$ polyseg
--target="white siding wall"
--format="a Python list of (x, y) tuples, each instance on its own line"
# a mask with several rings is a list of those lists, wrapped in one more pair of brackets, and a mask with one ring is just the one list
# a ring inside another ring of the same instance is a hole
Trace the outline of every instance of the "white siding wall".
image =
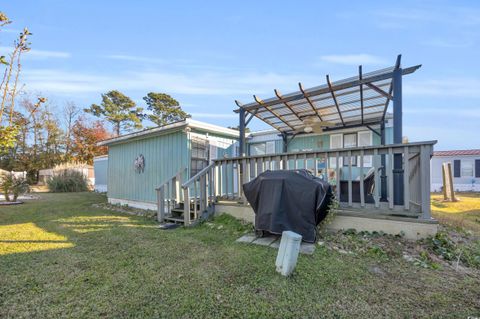
[(452, 175), (453, 177), (454, 164), (454, 160), (460, 160), (462, 164), (467, 161), (471, 161), (473, 164), (473, 176), (468, 176), (454, 177), (454, 191), (473, 191), (480, 192), (480, 178), (475, 177), (475, 160), (480, 158), (480, 156), (433, 156), (431, 160), (431, 192), (437, 192), (441, 191), (443, 185), (442, 170), (442, 163), (450, 162), (452, 166)]

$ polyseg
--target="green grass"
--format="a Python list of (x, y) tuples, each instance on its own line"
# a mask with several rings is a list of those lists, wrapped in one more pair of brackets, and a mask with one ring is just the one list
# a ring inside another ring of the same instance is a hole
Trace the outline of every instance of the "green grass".
[(319, 246), (312, 256), (300, 255), (295, 275), (287, 279), (275, 273), (274, 265), (277, 250), (233, 242), (246, 230), (245, 226), (228, 217), (222, 217), (198, 227), (165, 231), (159, 230), (154, 222), (147, 218), (115, 213), (91, 205), (105, 201), (104, 196), (91, 193), (66, 193), (62, 194), (40, 194), (40, 200), (28, 202), (20, 206), (0, 208), (0, 317), (29, 318), (46, 318), (69, 317), (79, 318), (166, 317), (202, 318), (225, 317), (277, 318), (344, 317), (466, 317), (480, 315), (480, 303), (478, 292), (480, 281), (478, 272), (467, 274), (444, 268), (439, 270), (423, 269), (396, 256), (384, 259), (384, 252), (378, 249), (363, 255), (345, 255)]
[(464, 228), (471, 231), (477, 235), (480, 235), (480, 193), (457, 193), (456, 196), (458, 200), (457, 202), (443, 202), (443, 195), (439, 194), (432, 194), (432, 216), (434, 217), (443, 223), (455, 227)]

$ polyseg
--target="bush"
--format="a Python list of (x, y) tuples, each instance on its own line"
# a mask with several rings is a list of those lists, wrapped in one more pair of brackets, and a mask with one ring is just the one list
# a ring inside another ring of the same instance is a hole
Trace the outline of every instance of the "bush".
[(4, 196), (6, 201), (10, 201), (9, 193), (13, 194), (13, 201), (15, 202), (19, 196), (24, 194), (29, 191), (29, 185), (24, 177), (16, 177), (12, 174), (8, 174), (1, 176), (0, 187)]
[(9, 196), (11, 188), (13, 184), (13, 176), (10, 174), (0, 175), (0, 187), (2, 192), (4, 196), (6, 201), (8, 202), (10, 201), (10, 197)]
[(30, 187), (26, 179), (22, 177), (14, 177), (13, 179), (13, 183), (11, 187), (11, 189), (13, 196), (13, 201), (16, 201), (19, 196), (29, 192), (30, 188)]
[(53, 176), (47, 181), (48, 187), (51, 192), (79, 192), (88, 191), (88, 182), (86, 177), (80, 172), (73, 170), (66, 170), (59, 172)]

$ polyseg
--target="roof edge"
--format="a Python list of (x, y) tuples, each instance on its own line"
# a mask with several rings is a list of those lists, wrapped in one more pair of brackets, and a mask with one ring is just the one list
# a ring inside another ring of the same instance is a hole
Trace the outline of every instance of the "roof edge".
[(239, 131), (204, 122), (194, 120), (187, 118), (183, 120), (158, 127), (147, 129), (140, 131), (126, 134), (115, 137), (98, 142), (96, 146), (107, 146), (116, 143), (128, 141), (128, 140), (138, 138), (143, 138), (156, 135), (161, 134), (188, 127), (196, 129), (204, 130), (210, 132), (227, 135), (231, 137), (238, 138), (239, 136)]

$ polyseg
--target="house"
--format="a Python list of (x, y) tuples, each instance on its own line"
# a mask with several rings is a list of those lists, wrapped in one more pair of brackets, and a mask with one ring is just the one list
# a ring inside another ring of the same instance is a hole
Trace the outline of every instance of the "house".
[(43, 169), (39, 170), (38, 185), (46, 185), (49, 179), (51, 179), (54, 175), (67, 170), (76, 171), (82, 174), (87, 180), (89, 185), (92, 186), (95, 184), (95, 180), (94, 169), (92, 165), (88, 165), (83, 163), (65, 163), (63, 164), (59, 164), (52, 168), (48, 169)]
[[(355, 228), (359, 230), (378, 231), (395, 234), (404, 233), (407, 238), (418, 239), (437, 233), (437, 222), (430, 217), (430, 161), (436, 141), (404, 142), (402, 132), (402, 78), (419, 70), (420, 65), (402, 68), (399, 55), (394, 66), (364, 74), (359, 66), (358, 75), (338, 81), (331, 81), (328, 75), (326, 84), (306, 89), (299, 82), (299, 91), (283, 95), (276, 89), (274, 97), (263, 100), (254, 95), (254, 101), (246, 104), (235, 101), (238, 107), (233, 111), (239, 115), (239, 131), (231, 130), (189, 119), (162, 127), (118, 137), (101, 143), (109, 146), (108, 177), (108, 196), (111, 203), (134, 205), (157, 210), (158, 222), (170, 221), (192, 226), (212, 213), (226, 213), (248, 220), (253, 220), (253, 213), (244, 196), (242, 186), (266, 170), (306, 169), (331, 183), (339, 204), (339, 210), (331, 227), (335, 229)], [(246, 133), (246, 129), (252, 118), (257, 118), (271, 127), (268, 131)], [(394, 111), (388, 113), (389, 104)]]
[(450, 163), (452, 168), (453, 182), (454, 190), (459, 192), (466, 191), (480, 191), (480, 149), (472, 149), (468, 150), (461, 150), (439, 151), (434, 152), (431, 162), (431, 192), (441, 192), (443, 187), (442, 166), (443, 163)]
[(108, 187), (107, 194), (109, 203), (124, 205), (145, 209), (157, 210), (157, 197), (156, 188), (176, 176), (178, 182), (185, 181), (198, 173), (209, 164), (212, 160), (234, 155), (235, 149), (234, 144), (238, 139), (238, 131), (186, 118), (185, 120), (159, 127), (120, 136), (103, 141), (99, 145), (108, 145), (108, 158), (97, 159), (96, 166), (100, 173), (102, 164), (108, 167), (106, 179)]

